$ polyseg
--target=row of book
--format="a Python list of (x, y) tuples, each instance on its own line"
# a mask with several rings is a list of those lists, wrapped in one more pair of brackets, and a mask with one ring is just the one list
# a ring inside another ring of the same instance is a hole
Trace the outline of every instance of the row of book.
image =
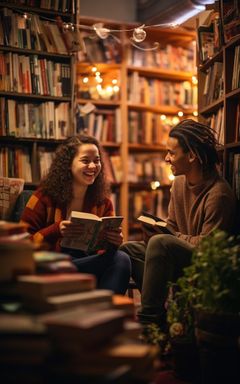
[(63, 32), (61, 28), (58, 25), (56, 21), (52, 22), (40, 19), (38, 15), (32, 13), (30, 18), (25, 18), (23, 13), (14, 12), (8, 8), (3, 8), (0, 14), (0, 45), (25, 49), (41, 51), (45, 52), (63, 54), (67, 55), (69, 50), (69, 43), (66, 38), (71, 31)]
[(128, 174), (128, 182), (147, 182), (158, 181), (161, 186), (171, 185), (171, 172), (170, 167), (159, 155), (139, 154), (134, 155), (129, 155)]
[(20, 178), (24, 179), (27, 182), (32, 182), (33, 179), (31, 163), (30, 154), (28, 149), (23, 147), (7, 147), (1, 146), (0, 151), (0, 174), (5, 177)]
[(128, 116), (129, 127), (128, 134), (128, 139), (129, 143), (154, 144), (159, 144), (166, 145), (167, 140), (169, 132), (171, 128), (171, 124), (168, 122), (162, 120), (159, 114), (154, 113), (150, 112), (145, 112), (130, 110)]
[(167, 210), (169, 199), (169, 192), (166, 190), (161, 189), (153, 191), (140, 191), (134, 192), (132, 190), (129, 194), (129, 223), (134, 226), (137, 217), (142, 214), (143, 211), (151, 213), (155, 215), (164, 219), (167, 217)]
[(214, 62), (213, 66), (210, 67), (207, 71), (206, 77), (205, 80), (203, 93), (204, 105), (206, 106), (210, 104), (214, 101), (217, 100), (223, 96), (224, 81), (223, 76), (223, 63), (221, 62)]
[(111, 35), (104, 39), (98, 38), (97, 36), (93, 36), (86, 32), (81, 31), (81, 38), (85, 48), (77, 53), (78, 61), (81, 62), (104, 63), (120, 63), (122, 59), (122, 49), (118, 39)]
[(240, 45), (239, 45), (235, 47), (234, 56), (233, 72), (232, 75), (232, 90), (239, 88), (240, 88)]
[(189, 81), (180, 82), (164, 81), (156, 79), (148, 78), (140, 76), (138, 72), (133, 72), (128, 78), (128, 98), (130, 102), (139, 103), (143, 103), (147, 105), (161, 105), (180, 106), (178, 107), (197, 105), (197, 87), (192, 85)]
[(219, 15), (219, 13), (212, 10), (210, 10), (206, 21), (205, 20), (205, 25), (200, 25), (198, 29), (198, 42), (200, 62), (203, 63), (207, 60), (214, 56), (221, 48), (223, 43), (223, 38), (221, 21)]
[(70, 64), (53, 62), (53, 61), (45, 59), (40, 59), (35, 55), (25, 56), (12, 53), (7, 53), (0, 52), (0, 90), (21, 93), (54, 96), (70, 96)]
[(0, 98), (0, 136), (13, 136), (18, 137), (63, 139), (67, 137), (70, 124), (70, 119), (69, 112), (70, 108), (69, 103), (62, 103), (46, 102), (37, 104), (18, 102), (12, 99)]
[(86, 114), (81, 113), (82, 105), (78, 105), (79, 113), (77, 116), (77, 132), (79, 133), (84, 132), (88, 134), (97, 138), (101, 142), (112, 142), (121, 143), (121, 119), (120, 108), (110, 109), (95, 109), (93, 112)]
[(215, 132), (215, 136), (218, 143), (218, 144), (223, 145), (224, 145), (225, 142), (224, 137), (224, 108), (222, 107), (223, 108), (219, 108), (217, 112), (212, 115), (207, 119), (207, 123)]
[[(127, 54), (127, 64), (131, 66), (142, 67), (155, 67), (163, 69), (167, 69), (176, 71), (195, 72), (196, 66), (196, 58), (195, 47), (193, 43), (186, 47), (175, 46), (170, 44), (164, 45), (160, 44), (159, 49), (142, 51), (133, 47), (133, 48), (128, 47)], [(151, 48), (152, 44), (150, 43), (142, 43), (143, 48)]]
[(23, 5), (40, 8), (64, 12), (70, 12), (72, 8), (72, 0), (8, 0), (8, 3), (13, 4)]
[(240, 154), (238, 153), (234, 154), (231, 154), (230, 163), (232, 166), (232, 186), (238, 200), (240, 200)]

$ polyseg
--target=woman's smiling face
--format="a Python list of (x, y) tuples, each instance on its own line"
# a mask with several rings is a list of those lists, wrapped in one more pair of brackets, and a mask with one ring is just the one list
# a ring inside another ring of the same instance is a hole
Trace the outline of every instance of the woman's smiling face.
[(93, 184), (95, 180), (99, 174), (101, 170), (101, 163), (100, 154), (98, 149), (96, 145), (92, 144), (82, 144), (79, 148), (77, 153), (72, 162), (71, 170), (72, 172), (74, 182), (78, 184), (87, 186)]

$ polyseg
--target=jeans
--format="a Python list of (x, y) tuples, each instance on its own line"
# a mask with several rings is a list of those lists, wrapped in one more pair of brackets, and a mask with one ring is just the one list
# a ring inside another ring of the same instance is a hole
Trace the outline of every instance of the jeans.
[(125, 294), (128, 287), (129, 281), (131, 274), (131, 264), (129, 256), (124, 252), (117, 249), (113, 249), (101, 254), (86, 255), (81, 251), (63, 248), (62, 251), (71, 255), (72, 257), (72, 261), (81, 273), (87, 273), (95, 275), (97, 282), (97, 289), (107, 289), (111, 290), (116, 294)]
[(148, 323), (161, 323), (165, 318), (165, 310), (164, 306), (168, 293), (168, 281), (175, 282), (182, 274), (183, 268), (190, 265), (193, 246), (183, 241), (172, 235), (164, 234), (158, 234), (151, 237), (147, 245), (143, 242), (138, 241), (126, 242), (119, 248), (130, 256), (132, 264), (132, 276), (137, 286), (141, 292), (141, 302), (142, 306), (138, 316), (141, 322)]

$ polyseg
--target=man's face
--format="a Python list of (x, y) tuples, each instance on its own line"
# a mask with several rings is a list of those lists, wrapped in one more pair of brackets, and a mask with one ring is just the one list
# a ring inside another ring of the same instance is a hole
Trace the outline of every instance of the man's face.
[(191, 163), (191, 159), (190, 152), (185, 153), (179, 143), (178, 139), (171, 137), (168, 138), (167, 146), (167, 150), (168, 152), (165, 158), (165, 161), (169, 163), (171, 166), (171, 170), (174, 176), (181, 175), (186, 175), (190, 171), (192, 162)]

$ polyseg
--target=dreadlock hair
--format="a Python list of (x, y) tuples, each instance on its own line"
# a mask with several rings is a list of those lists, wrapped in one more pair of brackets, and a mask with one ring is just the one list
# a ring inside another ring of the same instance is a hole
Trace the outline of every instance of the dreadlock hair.
[(93, 184), (88, 186), (86, 197), (88, 201), (94, 201), (99, 205), (109, 193), (110, 189), (105, 177), (103, 157), (103, 151), (97, 140), (93, 137), (83, 134), (78, 134), (80, 135), (73, 136), (67, 139), (56, 149), (55, 156), (50, 167), (49, 171), (44, 179), (41, 181), (40, 186), (44, 192), (52, 197), (54, 201), (61, 205), (69, 204), (73, 196), (73, 178), (71, 168), (72, 162), (75, 156), (77, 155), (79, 147), (84, 144), (93, 144), (98, 148), (101, 161), (101, 170)]
[(219, 162), (218, 154), (216, 148), (218, 143), (216, 139), (216, 133), (213, 129), (206, 125), (195, 121), (191, 119), (185, 119), (178, 124), (170, 131), (169, 136), (178, 139), (180, 145), (185, 153), (190, 151), (196, 155), (199, 161), (202, 166), (203, 172), (212, 171), (216, 166)]

